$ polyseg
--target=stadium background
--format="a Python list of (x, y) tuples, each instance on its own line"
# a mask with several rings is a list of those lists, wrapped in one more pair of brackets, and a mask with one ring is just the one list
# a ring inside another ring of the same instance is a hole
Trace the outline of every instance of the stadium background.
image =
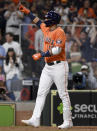
[[(96, 0), (86, 1), (89, 3), (85, 5), (85, 1), (82, 0), (48, 0), (44, 1), (44, 0), (39, 1), (35, 0), (22, 0), (22, 3), (27, 7), (31, 9), (34, 14), (38, 16), (41, 20), (44, 20), (44, 17), (47, 12), (52, 9), (56, 10), (62, 17), (60, 24), (64, 30), (66, 34), (67, 38), (66, 43), (66, 50), (67, 60), (69, 64), (70, 69), (68, 81), (68, 90), (70, 90), (70, 96), (72, 103), (72, 110), (76, 118), (74, 122), (74, 126), (82, 126), (79, 130), (91, 130), (96, 129), (96, 120), (97, 106), (96, 100), (97, 92), (96, 93), (97, 85), (97, 4)], [(0, 48), (1, 50), (2, 46), (6, 51), (6, 47), (3, 45), (7, 42), (6, 37), (6, 33), (10, 32), (13, 33), (14, 39), (20, 46), (21, 50), (19, 55), (22, 53), (20, 57), (23, 67), (20, 78), (15, 80), (12, 79), (11, 84), (12, 91), (15, 96), (15, 100), (7, 94), (7, 96), (0, 94), (0, 106), (8, 104), (15, 104), (15, 108), (16, 112), (15, 117), (15, 122), (17, 126), (23, 125), (20, 123), (21, 119), (28, 119), (31, 115), (34, 107), (38, 86), (39, 79), (42, 69), (44, 65), (44, 60), (42, 59), (36, 62), (33, 61), (31, 56), (36, 52), (41, 52), (43, 49), (43, 35), (41, 31), (34, 25), (28, 17), (23, 14), (17, 13), (18, 8), (15, 6), (11, 0), (0, 0)], [(59, 124), (62, 120), (62, 116), (60, 115), (61, 107), (61, 103), (57, 94), (55, 85), (54, 84), (50, 90), (55, 90), (53, 94), (49, 93), (46, 104), (48, 105), (44, 109), (42, 116), (42, 124), (46, 126), (55, 125), (55, 123)], [(29, 127), (15, 127), (14, 126), (14, 130), (26, 130), (22, 128), (28, 129), (29, 130), (33, 128)], [(51, 127), (43, 127), (33, 130), (55, 130)], [(6, 76), (2, 63), (2, 57), (0, 62), (1, 62), (0, 66), (4, 75)], [(83, 76), (85, 76), (83, 81), (81, 81), (77, 72), (81, 72), (83, 74), (80, 76), (83, 80)], [(75, 82), (74, 75), (78, 77), (79, 81)], [(69, 130), (78, 130), (80, 127), (75, 127)], [(1, 128), (0, 126), (0, 130), (6, 129), (13, 130), (12, 128)], [(56, 113), (60, 119), (56, 121), (57, 116), (53, 112), (58, 112)], [(88, 10), (84, 8), (88, 4)], [(75, 111), (79, 111), (79, 113), (73, 111), (75, 107)], [(53, 101), (53, 107), (50, 106)], [(2, 51), (0, 50), (0, 54), (2, 55)], [(87, 65), (86, 69), (83, 65)], [(48, 116), (47, 120), (44, 118)], [(51, 125), (52, 119), (54, 120)], [(95, 126), (95, 127), (88, 127), (89, 126)], [(82, 127), (86, 125), (87, 127)], [(56, 101), (58, 102), (56, 105)], [(54, 118), (50, 118), (53, 116)], [(83, 70), (85, 73), (84, 75)], [(0, 75), (1, 77), (1, 72)], [(48, 111), (49, 108), (49, 113)], [(5, 117), (6, 120), (6, 116)]]

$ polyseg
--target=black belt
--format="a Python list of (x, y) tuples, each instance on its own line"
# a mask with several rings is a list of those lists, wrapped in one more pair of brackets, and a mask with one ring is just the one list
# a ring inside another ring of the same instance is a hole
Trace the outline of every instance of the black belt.
[(50, 66), (57, 64), (62, 62), (60, 61), (56, 61), (54, 62), (46, 63)]

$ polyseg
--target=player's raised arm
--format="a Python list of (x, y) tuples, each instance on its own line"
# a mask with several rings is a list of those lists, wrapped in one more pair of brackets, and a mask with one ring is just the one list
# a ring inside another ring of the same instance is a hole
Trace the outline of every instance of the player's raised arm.
[(21, 4), (19, 5), (19, 9), (22, 13), (23, 12), (28, 15), (35, 24), (36, 24), (39, 28), (42, 22), (39, 18), (34, 15), (31, 11)]
[[(39, 27), (41, 27), (42, 32), (45, 34), (47, 32), (48, 28), (46, 27), (51, 27), (58, 24), (60, 22), (61, 16), (55, 12), (53, 11), (49, 11), (45, 17), (46, 17), (46, 20), (43, 22), (37, 17), (33, 15), (33, 13), (28, 9), (22, 5), (20, 5), (19, 8), (20, 11), (23, 12), (28, 15), (35, 24)], [(57, 42), (55, 47), (51, 48), (45, 52), (39, 53), (37, 53), (32, 56), (34, 60), (37, 60), (41, 58), (42, 57), (49, 57), (53, 55), (57, 55), (60, 54), (61, 50), (62, 50), (60, 46), (63, 44), (59, 43), (59, 46), (58, 43), (59, 42), (62, 42), (60, 38), (61, 35), (62, 37), (62, 34), (59, 34), (59, 31), (58, 34), (57, 34), (59, 38)], [(41, 25), (43, 26), (40, 26), (42, 22), (43, 23), (45, 23)]]

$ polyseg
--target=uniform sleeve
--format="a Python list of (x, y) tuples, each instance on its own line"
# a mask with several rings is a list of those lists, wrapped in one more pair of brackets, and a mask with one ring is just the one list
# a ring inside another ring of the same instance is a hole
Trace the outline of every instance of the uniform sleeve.
[(49, 31), (49, 27), (48, 26), (47, 28), (45, 23), (42, 23), (40, 26), (41, 29), (44, 35), (47, 31)]
[(4, 62), (4, 71), (5, 73), (9, 73), (12, 69), (12, 67), (10, 63), (7, 65), (6, 64), (5, 60)]
[(60, 31), (59, 30), (56, 34), (56, 38), (55, 45), (56, 46), (63, 48), (65, 47), (66, 36), (63, 30)]

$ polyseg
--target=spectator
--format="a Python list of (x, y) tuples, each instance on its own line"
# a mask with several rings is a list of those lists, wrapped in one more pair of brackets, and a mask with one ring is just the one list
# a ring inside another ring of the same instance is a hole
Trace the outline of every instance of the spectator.
[(64, 9), (61, 4), (62, 3), (58, 3), (54, 8), (55, 11), (61, 15), (62, 15)]
[(35, 33), (37, 30), (37, 28), (35, 26), (31, 27), (33, 26), (28, 26), (28, 32), (26, 32), (25, 37), (26, 41), (27, 39), (29, 43), (29, 47), (27, 48), (31, 49), (34, 49), (34, 43)]
[(70, 5), (69, 9), (68, 16), (70, 22), (73, 23), (73, 21), (77, 20), (77, 9), (74, 2), (73, 1)]
[(97, 59), (93, 59), (90, 65), (89, 79), (88, 84), (89, 82), (89, 89), (93, 89), (91, 90), (96, 89), (97, 89)]
[[(28, 59), (28, 68), (30, 68), (28, 69), (29, 75), (32, 77), (32, 76), (35, 76), (35, 72), (37, 72), (36, 69), (38, 68), (36, 67), (36, 62), (32, 59), (32, 55), (35, 54), (36, 51), (35, 51), (35, 32), (37, 31), (37, 28), (35, 26), (32, 27), (32, 26), (28, 26), (28, 32), (26, 32), (25, 37), (26, 40), (27, 40), (27, 43), (28, 43), (28, 49), (27, 50), (28, 50), (28, 53), (27, 54), (28, 54), (27, 59)], [(29, 70), (30, 69), (30, 70)]]
[(9, 6), (9, 9), (5, 12), (4, 17), (5, 17), (7, 21), (6, 26), (6, 33), (10, 32), (14, 34), (14, 39), (15, 41), (19, 41), (19, 25), (22, 23), (23, 15), (20, 11), (17, 11), (17, 8), (15, 4), (13, 3), (12, 2)]
[(10, 2), (8, 1), (0, 0), (0, 26), (1, 34), (4, 35), (5, 31), (6, 23), (6, 19), (5, 21), (4, 14), (5, 12), (8, 8), (8, 6)]
[(90, 1), (89, 0), (85, 0), (84, 3), (83, 8), (80, 8), (78, 12), (78, 17), (84, 22), (86, 22), (86, 20), (91, 18), (93, 18), (91, 19), (96, 18), (95, 12), (94, 12), (93, 8), (90, 8)]
[(22, 52), (20, 44), (17, 42), (13, 41), (13, 37), (14, 37), (12, 33), (6, 33), (6, 37), (5, 35), (6, 41), (3, 45), (4, 48), (6, 52), (6, 54), (9, 48), (13, 48), (15, 51), (17, 57), (21, 58), (22, 56)]
[(96, 69), (94, 71), (94, 78), (95, 76), (94, 84), (93, 84), (95, 89), (97, 89), (97, 66)]
[(41, 30), (42, 29), (40, 29), (36, 31), (35, 36), (35, 49), (38, 53), (39, 52), (41, 51), (42, 53), (43, 49), (43, 34)]
[[(23, 23), (25, 25), (20, 26), (22, 27), (22, 34), (21, 35), (23, 40), (25, 41), (25, 36), (26, 32), (28, 32), (30, 27), (27, 25), (31, 23), (31, 20), (29, 16), (25, 15), (24, 14)], [(34, 2), (33, 5), (31, 3), (30, 6), (31, 4), (30, 9), (33, 13), (34, 14), (36, 15), (36, 4)], [(23, 5), (27, 6), (27, 2), (23, 2)]]
[[(93, 49), (94, 47), (97, 53), (97, 34), (96, 37), (95, 41), (93, 45)], [(96, 31), (96, 33), (97, 33), (97, 32)]]
[(83, 5), (83, 0), (75, 0), (75, 4), (76, 4), (78, 11)]
[(0, 45), (3, 45), (4, 41), (5, 43), (4, 36), (3, 38), (1, 31), (0, 33)]
[(68, 17), (69, 9), (67, 5), (67, 0), (62, 0), (60, 4), (59, 2), (55, 7), (54, 5), (54, 10), (62, 16), (61, 19), (60, 25), (61, 24), (65, 24), (69, 22)]
[(0, 68), (0, 83), (1, 81), (5, 83), (5, 76), (2, 70), (3, 69), (1, 65)]
[(0, 66), (3, 67), (3, 60), (4, 60), (6, 55), (5, 50), (1, 44), (0, 46)]
[(64, 29), (65, 33), (69, 34), (67, 33), (71, 34), (72, 26), (68, 25), (67, 26), (66, 25)]
[[(91, 37), (92, 38), (92, 47), (95, 49), (96, 49), (96, 52), (97, 52), (97, 29), (94, 21), (90, 21), (91, 25), (93, 25), (90, 28), (88, 27), (87, 28), (89, 28), (89, 37)], [(91, 28), (92, 27), (92, 28)], [(95, 57), (95, 56), (94, 57)]]
[(80, 49), (82, 53), (83, 58), (87, 61), (85, 62), (91, 62), (91, 61), (93, 57), (93, 52), (94, 54), (92, 47), (91, 49), (91, 45), (90, 38), (89, 38), (87, 33), (83, 31), (82, 31), (80, 35)]
[(70, 59), (68, 59), (68, 62), (71, 63), (71, 69), (73, 74), (80, 71), (80, 70), (82, 63), (82, 56), (80, 50), (80, 49), (77, 42), (75, 41), (74, 41), (71, 47), (70, 55)]
[(28, 25), (25, 24), (30, 24), (31, 22), (31, 18), (30, 20), (29, 16), (24, 16), (23, 23), (25, 25), (21, 25), (21, 30), (22, 28), (21, 33), (22, 31), (21, 36), (22, 40), (26, 41), (25, 40), (25, 33), (28, 32)]
[[(36, 52), (42, 52), (43, 50), (43, 34), (40, 28), (37, 32), (36, 30), (35, 37), (35, 48)], [(37, 64), (38, 70), (37, 70), (39, 75), (40, 75), (42, 70), (44, 66), (44, 58), (41, 58), (38, 62), (37, 60)]]
[(17, 80), (20, 79), (21, 75), (21, 71), (23, 71), (23, 67), (22, 63), (18, 57), (17, 58), (15, 52), (13, 48), (9, 48), (6, 56), (6, 60), (4, 62), (4, 70), (6, 74), (6, 82), (7, 88), (9, 95), (9, 97), (13, 100), (15, 100), (15, 98), (12, 87), (11, 88), (11, 83), (13, 80)]
[(36, 3), (32, 3), (34, 4), (30, 7), (30, 9), (36, 16), (37, 12), (36, 14), (37, 10), (36, 7)]
[(6, 100), (10, 101), (10, 99), (7, 95), (7, 91), (5, 81), (5, 74), (1, 72), (4, 72), (2, 71), (2, 67), (0, 65), (0, 100)]
[(70, 50), (73, 43), (71, 33), (70, 32), (66, 32), (66, 36), (67, 40), (66, 38), (65, 49), (67, 57), (70, 55)]
[(80, 72), (75, 73), (73, 76), (74, 89), (77, 89), (82, 90), (80, 89), (84, 90), (82, 89), (88, 89), (88, 79), (89, 71), (89, 67), (86, 65), (82, 65), (80, 69)]
[[(36, 12), (35, 10), (34, 13), (37, 17), (37, 14), (39, 18), (43, 20), (45, 15), (45, 13), (44, 15), (45, 11), (49, 9), (50, 10), (51, 9), (50, 5), (50, 1), (47, 1), (47, 0), (43, 2), (42, 0), (40, 2), (39, 0), (36, 4), (36, 7), (33, 8), (36, 8)], [(44, 5), (45, 5), (45, 6), (44, 7)]]
[(92, 7), (94, 11), (96, 16), (96, 21), (97, 19), (97, 2), (94, 2)]
[(73, 35), (75, 40), (76, 40), (80, 47), (80, 50), (82, 54), (82, 56), (86, 61), (87, 62), (91, 62), (91, 61), (95, 54), (94, 53), (94, 49), (92, 48), (96, 37), (96, 32), (94, 27), (94, 23), (91, 21), (90, 21), (92, 25), (91, 27), (93, 27), (89, 30), (93, 30), (90, 36), (87, 34), (90, 32), (86, 32), (88, 31), (84, 28), (81, 29), (83, 30), (81, 30), (79, 38), (77, 36), (75, 33), (75, 31), (72, 32), (72, 36)]
[(74, 41), (71, 47), (70, 53), (71, 61), (74, 62), (75, 61), (76, 62), (80, 62), (81, 60), (81, 54), (79, 46), (77, 42), (75, 41)]

